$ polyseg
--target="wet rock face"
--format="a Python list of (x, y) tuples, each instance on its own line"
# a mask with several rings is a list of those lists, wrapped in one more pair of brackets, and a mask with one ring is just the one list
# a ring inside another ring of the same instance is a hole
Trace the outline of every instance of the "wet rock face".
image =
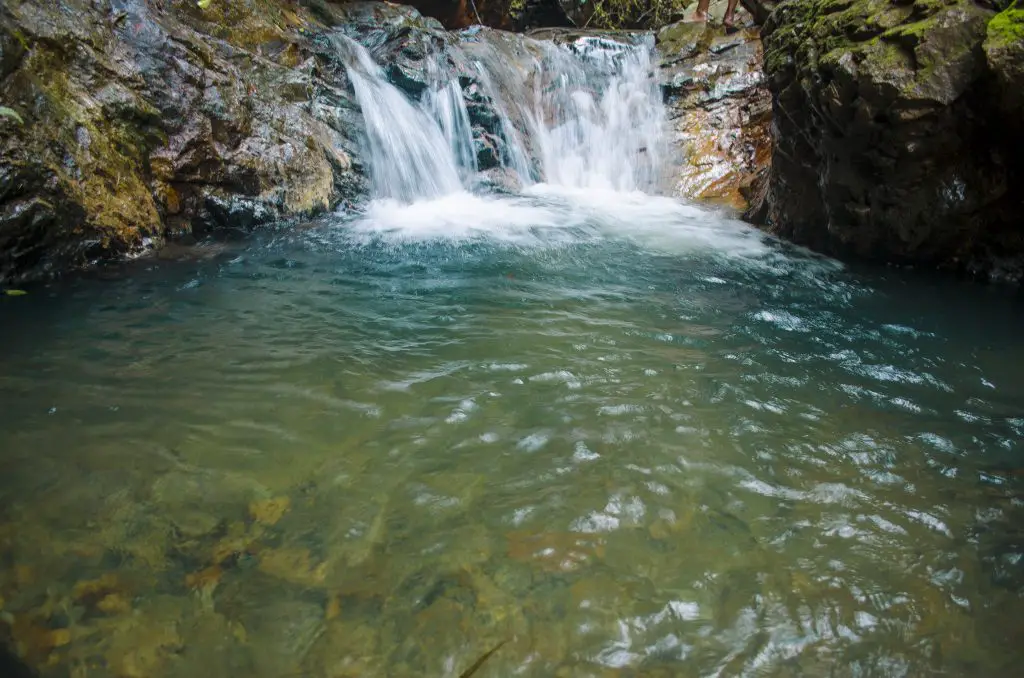
[(351, 131), (357, 128), (359, 115), (336, 55), (318, 48), (310, 36), (342, 18), (332, 5), (319, 5), (318, 13), (285, 3), (213, 2), (204, 10), (189, 0), (112, 0), (108, 3), (68, 0), (43, 3), (13, 0), (0, 7), (0, 104), (12, 112), (0, 116), (0, 280), (11, 281), (42, 277), (101, 258), (122, 255), (156, 245), (169, 236), (227, 226), (238, 229), (330, 209), (361, 191), (362, 178), (353, 161)]
[(1024, 177), (1024, 161), (1018, 151), (1024, 132), (1022, 53), (1024, 37), (1015, 32), (1014, 8), (997, 15), (998, 8), (966, 0), (895, 2), (887, 0), (791, 0), (780, 5), (764, 27), (766, 74), (773, 97), (775, 151), (764, 208), (772, 231), (827, 252), (957, 270), (985, 277), (1019, 279), (1024, 269), (1024, 230), (1021, 226), (1022, 194), (1015, 189)]
[(661, 58), (661, 80), (666, 99), (672, 143), (668, 182), (671, 193), (682, 197), (719, 204), (744, 212), (763, 190), (767, 176), (771, 147), (770, 137), (771, 101), (761, 70), (762, 57), (761, 42), (754, 27), (727, 36), (722, 29), (702, 24), (678, 23), (666, 27), (659, 32), (657, 45)]

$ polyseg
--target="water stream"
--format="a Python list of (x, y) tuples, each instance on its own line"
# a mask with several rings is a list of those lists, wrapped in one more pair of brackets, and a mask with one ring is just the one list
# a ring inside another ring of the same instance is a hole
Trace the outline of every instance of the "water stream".
[(504, 108), (512, 157), (540, 167), (518, 194), (473, 193), (462, 106), (441, 74), (435, 92), (415, 102), (387, 83), (365, 52), (352, 48), (351, 78), (365, 117), (376, 200), (364, 210), (232, 245), (200, 246), (186, 256), (138, 261), (114, 279), (81, 278), (0, 302), (0, 629), (10, 629), (12, 647), (44, 676), (107, 678), (458, 676), (493, 649), (474, 676), (1017, 676), (1023, 584), (1024, 319), (1018, 300), (1001, 291), (885, 271), (852, 269), (779, 243), (720, 214), (641, 192), (656, 183), (660, 111), (646, 75), (648, 47), (577, 55), (568, 48), (540, 44), (522, 86), (471, 47)]

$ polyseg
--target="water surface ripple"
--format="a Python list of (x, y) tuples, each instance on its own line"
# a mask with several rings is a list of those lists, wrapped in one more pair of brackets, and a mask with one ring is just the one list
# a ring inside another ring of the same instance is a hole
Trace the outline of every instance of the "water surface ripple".
[(602, 213), (569, 207), (542, 191), (516, 199), (462, 198), (477, 206), (427, 228), (391, 206), (354, 221), (320, 224), (195, 261), (142, 263), (121, 280), (82, 280), (4, 301), (0, 362), (0, 629), (9, 629), (14, 649), (47, 676), (456, 676), (496, 646), (477, 676), (825, 676), (1017, 675), (1022, 612), (1021, 458), (1024, 394), (1020, 307), (1002, 292), (888, 273), (849, 270), (770, 242), (712, 214), (668, 203), (628, 220), (628, 195)]

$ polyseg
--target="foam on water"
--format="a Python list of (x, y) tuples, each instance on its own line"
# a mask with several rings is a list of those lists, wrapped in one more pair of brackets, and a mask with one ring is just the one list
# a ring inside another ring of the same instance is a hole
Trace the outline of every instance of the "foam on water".
[(383, 240), (394, 244), (432, 241), (452, 243), (480, 241), (537, 247), (612, 240), (628, 240), (647, 249), (675, 253), (706, 251), (726, 252), (733, 256), (758, 257), (772, 252), (769, 237), (744, 224), (717, 216), (711, 212), (667, 198), (635, 192), (623, 193), (539, 184), (527, 188), (520, 196), (479, 195), (464, 191), (407, 204), (392, 200), (378, 200), (371, 203), (363, 214), (346, 224), (344, 231), (350, 241)]
[[(457, 78), (443, 72), (439, 62), (427, 74), (434, 82), (419, 104), (411, 101), (389, 81), (364, 47), (340, 35), (337, 45), (347, 56), (348, 69), (367, 128), (367, 150), (376, 201), (352, 227), (354, 233), (374, 233), (406, 240), (443, 237), (454, 240), (485, 237), (501, 240), (535, 240), (538, 230), (582, 230), (650, 236), (668, 229), (688, 231), (682, 240), (707, 245), (721, 239), (721, 225), (704, 234), (701, 225), (714, 220), (710, 214), (641, 192), (654, 190), (661, 160), (657, 151), (663, 142), (664, 112), (652, 64), (653, 44), (634, 45), (595, 38), (580, 38), (569, 46), (524, 39), (533, 56), (527, 73), (487, 44), (472, 54), (481, 82), (493, 101), (504, 134), (502, 160), (527, 188), (527, 196), (483, 197), (465, 191), (476, 169), (471, 124)], [(533, 168), (538, 165), (545, 182), (536, 185)]]

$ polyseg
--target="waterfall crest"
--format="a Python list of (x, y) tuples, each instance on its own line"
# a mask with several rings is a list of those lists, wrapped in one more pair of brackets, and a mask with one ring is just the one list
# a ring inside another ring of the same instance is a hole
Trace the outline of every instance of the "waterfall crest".
[(461, 47), (447, 46), (465, 67), (461, 74), (451, 70), (441, 57), (428, 62), (426, 88), (416, 99), (396, 87), (361, 44), (339, 35), (350, 78), (366, 124), (366, 144), (374, 196), (406, 203), (461, 192), (472, 186), (485, 158), (514, 174), (522, 187), (540, 183), (572, 189), (657, 192), (666, 116), (655, 71), (653, 38), (618, 41), (601, 36), (583, 35), (564, 44), (480, 29), (464, 33)]

